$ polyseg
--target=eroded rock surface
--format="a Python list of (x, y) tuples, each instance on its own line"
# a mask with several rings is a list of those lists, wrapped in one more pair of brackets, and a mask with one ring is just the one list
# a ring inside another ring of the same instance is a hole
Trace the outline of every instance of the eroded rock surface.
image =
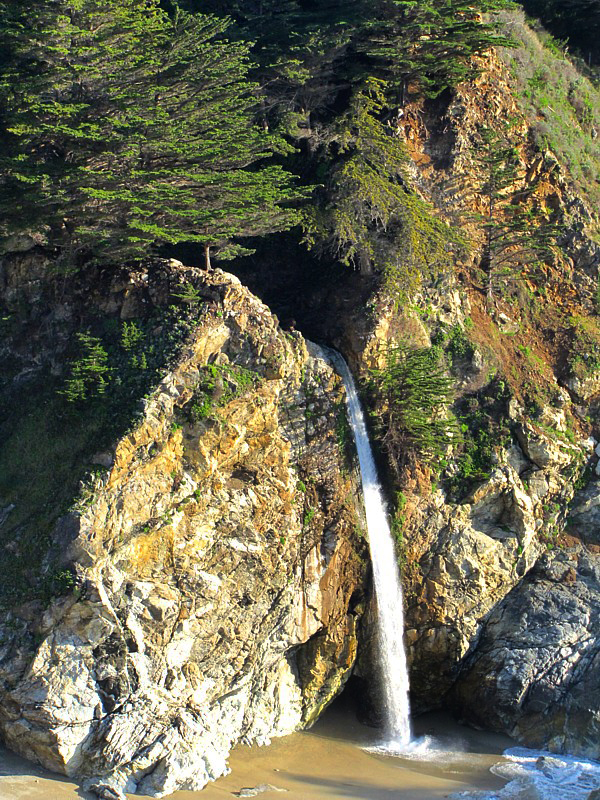
[(343, 400), (341, 381), (296, 333), (283, 334), (274, 316), (234, 278), (218, 271), (203, 279), (213, 298), (177, 365), (146, 403), (142, 422), (103, 459), (111, 466), (83, 494), (78, 507), (60, 521), (53, 538), (77, 577), (77, 591), (43, 611), (33, 603), (10, 614), (3, 627), (0, 654), (0, 730), (9, 748), (50, 768), (85, 781), (99, 793), (138, 792), (158, 797), (180, 789), (198, 789), (225, 772), (228, 750), (240, 740), (262, 743), (309, 723), (343, 686), (356, 656), (357, 608), (365, 578), (364, 544), (356, 534), (355, 487), (335, 435)]
[(497, 464), (486, 481), (477, 487), (459, 504), (450, 503), (442, 490), (420, 499), (412, 512), (406, 535), (408, 553), (411, 560), (406, 577), (409, 593), (407, 619), (407, 641), (412, 673), (412, 689), (417, 707), (426, 708), (439, 704), (454, 682), (462, 660), (475, 645), (487, 614), (520, 582), (554, 538), (562, 511), (572, 496), (571, 470), (576, 468), (580, 451), (568, 442), (541, 432), (522, 428), (519, 433), (523, 448), (515, 441), (509, 448), (499, 451)]
[(477, 649), (466, 662), (453, 693), (453, 701), (466, 720), (479, 726), (505, 732), (535, 746), (596, 758), (600, 757), (600, 690), (598, 683), (600, 664), (600, 557), (579, 546), (544, 556), (521, 584), (496, 607), (487, 620)]

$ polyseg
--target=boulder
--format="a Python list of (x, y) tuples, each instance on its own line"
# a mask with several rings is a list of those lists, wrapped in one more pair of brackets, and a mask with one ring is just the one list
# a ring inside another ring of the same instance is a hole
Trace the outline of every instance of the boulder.
[[(51, 545), (75, 579), (77, 590), (37, 611), (25, 606), (4, 615), (0, 631), (0, 733), (10, 749), (51, 769), (80, 780), (100, 797), (115, 798), (134, 792), (159, 797), (179, 789), (196, 790), (226, 772), (228, 751), (239, 741), (263, 743), (308, 725), (342, 688), (353, 667), (357, 649), (357, 624), (368, 571), (364, 539), (358, 535), (358, 490), (337, 435), (343, 399), (342, 381), (299, 334), (282, 332), (274, 315), (236, 279), (218, 270), (204, 276), (205, 291), (221, 299), (206, 312), (176, 364), (144, 404), (144, 416), (134, 429), (112, 447), (103, 473), (86, 487), (86, 496), (57, 524)], [(219, 377), (208, 413), (197, 417), (189, 412), (203, 375)]]
[(570, 753), (596, 759), (600, 758), (600, 556), (592, 554), (580, 545), (544, 556), (522, 582), (509, 593), (491, 612), (485, 623), (477, 646), (465, 661), (451, 696), (452, 704), (463, 719), (474, 725), (503, 732), (530, 746)]

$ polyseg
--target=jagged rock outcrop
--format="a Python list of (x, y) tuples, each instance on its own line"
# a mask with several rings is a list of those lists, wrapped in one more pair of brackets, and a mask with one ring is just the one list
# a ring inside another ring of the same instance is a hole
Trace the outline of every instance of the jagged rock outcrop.
[(100, 793), (130, 791), (158, 797), (178, 789), (198, 789), (225, 771), (228, 752), (238, 740), (264, 742), (310, 723), (342, 687), (356, 658), (358, 610), (365, 579), (364, 541), (356, 534), (355, 487), (336, 436), (343, 398), (340, 380), (298, 333), (284, 333), (269, 310), (233, 277), (218, 271), (202, 278), (202, 287), (212, 298), (176, 365), (145, 404), (142, 422), (100, 459), (110, 467), (83, 490), (78, 507), (58, 521), (52, 545), (76, 576), (77, 590), (43, 609), (33, 600), (3, 617), (0, 651), (0, 731), (9, 748), (50, 768), (77, 778)]
[(570, 468), (577, 464), (578, 449), (568, 443), (531, 430), (523, 440), (529, 452), (544, 453), (537, 463), (529, 460), (517, 443), (499, 453), (499, 461), (489, 479), (471, 492), (461, 504), (452, 504), (441, 490), (418, 501), (405, 534), (410, 562), (407, 578), (409, 597), (407, 616), (407, 641), (412, 673), (412, 688), (417, 705), (422, 708), (437, 705), (454, 683), (457, 667), (476, 642), (486, 615), (517, 585), (543, 552), (561, 507), (571, 497)]
[[(568, 520), (568, 529), (570, 533), (574, 533), (584, 541), (590, 550), (600, 553), (600, 482), (596, 479), (590, 482), (587, 486), (576, 494), (570, 509)], [(596, 473), (600, 469), (597, 464)]]
[(520, 585), (511, 592), (488, 616), (477, 649), (466, 661), (451, 698), (461, 716), (470, 723), (508, 733), (535, 746), (596, 758), (600, 757), (600, 691), (598, 685), (598, 672), (600, 668), (600, 558), (579, 545), (543, 556)]

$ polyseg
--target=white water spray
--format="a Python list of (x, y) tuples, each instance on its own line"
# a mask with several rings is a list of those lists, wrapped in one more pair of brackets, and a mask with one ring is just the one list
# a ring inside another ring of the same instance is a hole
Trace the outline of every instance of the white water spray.
[(347, 405), (358, 454), (361, 474), (369, 542), (378, 610), (377, 619), (382, 684), (384, 692), (388, 746), (392, 749), (401, 749), (411, 742), (408, 671), (403, 640), (404, 627), (403, 598), (395, 551), (363, 413), (353, 377), (345, 361), (339, 353), (328, 349), (324, 355), (334, 366), (344, 381)]

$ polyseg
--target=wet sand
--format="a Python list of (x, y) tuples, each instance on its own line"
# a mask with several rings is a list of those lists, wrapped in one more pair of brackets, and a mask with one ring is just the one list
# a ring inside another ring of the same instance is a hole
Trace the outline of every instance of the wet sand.
[[(178, 792), (171, 796), (172, 800), (228, 800), (243, 788), (270, 785), (284, 791), (268, 790), (257, 795), (260, 800), (373, 800), (434, 800), (462, 790), (500, 788), (505, 782), (489, 773), (489, 767), (500, 760), (499, 754), (512, 744), (509, 739), (460, 727), (442, 715), (425, 715), (414, 722), (417, 736), (432, 735), (449, 750), (424, 760), (409, 760), (367, 751), (361, 747), (377, 744), (377, 732), (358, 723), (352, 710), (342, 706), (331, 710), (309, 731), (274, 740), (270, 747), (237, 747), (230, 757), (231, 773), (208, 786), (201, 792)], [(0, 749), (0, 800), (73, 800), (91, 797), (74, 784)]]

